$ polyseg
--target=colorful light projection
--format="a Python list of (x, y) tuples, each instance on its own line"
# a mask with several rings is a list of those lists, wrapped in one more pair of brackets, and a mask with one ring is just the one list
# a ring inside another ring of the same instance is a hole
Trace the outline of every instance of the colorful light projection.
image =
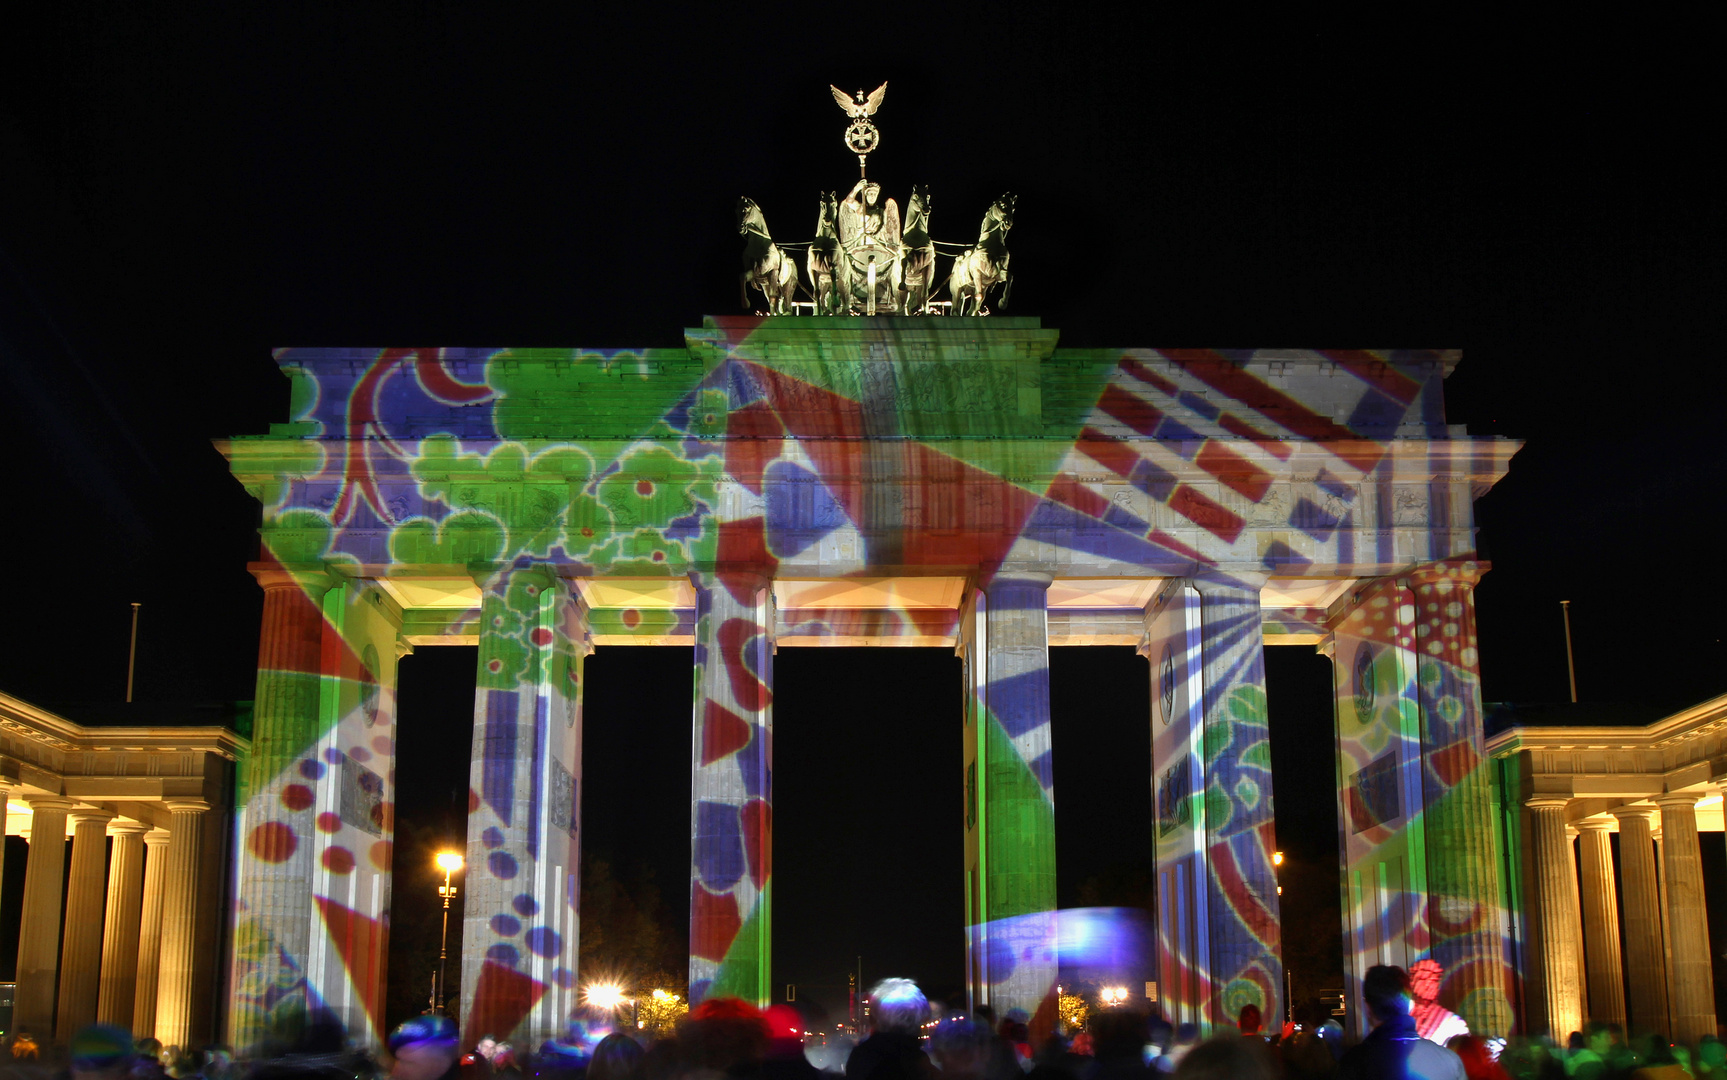
[[(465, 1034), (549, 1035), (575, 1002), (582, 658), (592, 640), (694, 643), (691, 998), (723, 992), (765, 1000), (770, 982), (773, 639), (954, 641), (967, 661), (965, 802), (972, 978), (997, 1009), (1051, 1006), (1055, 963), (990, 928), (1053, 918), (1054, 846), (1047, 679), (1050, 578), (1179, 578), (1146, 625), (1158, 701), (1157, 800), (1160, 870), (1166, 871), (1165, 978), (1205, 1023), (1248, 1002), (1277, 1013), (1278, 929), (1267, 836), (1273, 808), (1260, 647), (1266, 631), (1310, 631), (1323, 611), (1262, 618), (1258, 592), (1266, 577), (1371, 578), (1469, 555), (1472, 488), (1501, 476), (1514, 443), (1450, 437), (1438, 392), (1448, 358), (1428, 352), (1055, 351), (1055, 334), (1029, 319), (711, 319), (677, 350), (283, 350), (275, 357), (292, 384), (292, 421), (222, 447), (263, 509), (265, 612), (253, 757), (240, 822), (232, 1040), (248, 1047), (321, 1011), (376, 1037), (390, 896), (395, 660), (399, 644), (480, 643), (460, 1009)], [(1504, 984), (1491, 862), (1434, 840), (1476, 828), (1479, 725), (1472, 650), (1445, 634), (1461, 583), (1447, 567), (1410, 585), (1442, 622), (1416, 631), (1413, 694), (1423, 713), (1421, 807), (1453, 824), (1427, 832), (1427, 883), (1446, 916), (1426, 921), (1448, 970), (1474, 972), (1446, 990)], [(868, 578), (958, 577), (966, 593), (955, 605), (775, 610), (771, 581)], [(590, 604), (600, 587), (658, 581), (689, 600)]]

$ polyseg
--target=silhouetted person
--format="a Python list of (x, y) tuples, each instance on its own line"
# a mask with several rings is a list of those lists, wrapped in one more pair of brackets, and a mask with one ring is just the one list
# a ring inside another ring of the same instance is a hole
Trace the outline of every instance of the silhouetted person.
[(679, 1032), (686, 1068), (722, 1073), (730, 1077), (759, 1077), (769, 1038), (768, 1028), (760, 1010), (736, 997), (707, 998), (694, 1008), (680, 1027)]
[(803, 1017), (789, 1005), (777, 1004), (766, 1009), (765, 1017), (770, 1036), (762, 1066), (763, 1080), (819, 1080), (820, 1073), (805, 1055), (803, 1039)]
[(639, 1080), (644, 1049), (634, 1038), (621, 1032), (614, 1032), (603, 1039), (595, 1048), (585, 1074), (588, 1080)]
[(1411, 1005), (1408, 978), (1403, 969), (1381, 965), (1369, 968), (1362, 982), (1362, 994), (1368, 1017), (1373, 1029), (1363, 1041), (1344, 1055), (1338, 1073), (1346, 1080), (1466, 1080), (1462, 1062), (1455, 1053), (1422, 1037), (1410, 1013)]
[(1196, 1045), (1182, 1057), (1173, 1074), (1174, 1080), (1278, 1080), (1277, 1065), (1263, 1040), (1226, 1035)]
[(927, 1000), (915, 983), (908, 979), (890, 978), (877, 983), (870, 991), (872, 1034), (854, 1049), (845, 1066), (846, 1080), (933, 1080), (936, 1071), (919, 1044), (923, 1026), (929, 1015)]

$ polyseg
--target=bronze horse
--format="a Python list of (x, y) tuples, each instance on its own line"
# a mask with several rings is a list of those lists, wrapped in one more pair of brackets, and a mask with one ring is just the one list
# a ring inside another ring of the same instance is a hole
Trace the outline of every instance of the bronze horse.
[(978, 241), (956, 258), (947, 283), (955, 315), (978, 315), (987, 313), (986, 301), (991, 290), (997, 285), (1001, 286), (1000, 307), (1005, 310), (1008, 306), (1012, 280), (1005, 237), (1012, 227), (1016, 196), (1005, 194), (994, 202), (984, 216)]
[(805, 262), (816, 312), (820, 314), (842, 314), (845, 301), (835, 287), (835, 261), (839, 253), (838, 242), (838, 199), (834, 191), (822, 194), (815, 239), (810, 246)]
[(923, 315), (934, 281), (934, 243), (928, 231), (931, 201), (927, 185), (915, 185), (910, 195), (902, 237), (901, 264), (899, 291), (901, 295), (900, 311), (909, 315)]
[(737, 206), (739, 234), (747, 240), (742, 259), (744, 268), (740, 278), (740, 305), (750, 307), (747, 291), (752, 285), (766, 296), (770, 316), (790, 314), (792, 297), (797, 286), (797, 274), (795, 263), (773, 243), (760, 208), (749, 197), (740, 197)]

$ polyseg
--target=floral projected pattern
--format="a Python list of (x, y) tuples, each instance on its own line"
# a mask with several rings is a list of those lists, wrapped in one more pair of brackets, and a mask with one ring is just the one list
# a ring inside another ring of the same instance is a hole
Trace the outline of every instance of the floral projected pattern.
[[(262, 504), (264, 614), (254, 740), (240, 815), (231, 1038), (246, 1048), (319, 1014), (378, 1035), (390, 901), (397, 656), (439, 642), (479, 645), (460, 984), (452, 989), (467, 1041), (487, 1032), (525, 1042), (556, 1032), (576, 1003), (583, 659), (596, 643), (693, 646), (690, 999), (725, 993), (765, 1002), (771, 983), (773, 653), (777, 645), (938, 645), (960, 650), (967, 676), (963, 785), (970, 980), (975, 1000), (1048, 1020), (1054, 1007), (1054, 819), (1047, 656), (1051, 643), (1137, 643), (1151, 660), (1163, 981), (1173, 1002), (1207, 1025), (1252, 1002), (1274, 1016), (1281, 977), (1262, 643), (1336, 641), (1347, 874), (1402, 858), (1401, 900), (1361, 894), (1349, 918), (1380, 925), (1397, 903), (1399, 947), (1442, 961), (1450, 1003), (1483, 1001), (1505, 983), (1493, 851), (1464, 843), (1484, 805), (1471, 607), (1472, 498), (1503, 474), (1515, 443), (1460, 437), (1445, 425), (1440, 385), (1456, 354), (1425, 351), (1061, 350), (1034, 318), (709, 319), (675, 349), (280, 349), (275, 358), (291, 385), (291, 418), (266, 434), (222, 443), (236, 476)], [(1313, 591), (1355, 581), (1355, 600)]]

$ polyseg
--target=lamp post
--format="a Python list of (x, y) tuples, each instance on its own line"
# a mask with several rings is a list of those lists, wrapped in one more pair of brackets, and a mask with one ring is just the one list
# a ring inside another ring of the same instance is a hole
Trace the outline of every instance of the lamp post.
[(434, 1002), (434, 1008), (439, 1011), (443, 1010), (445, 998), (445, 964), (447, 956), (447, 936), (450, 901), (458, 892), (451, 882), (452, 874), (462, 869), (464, 862), (463, 855), (445, 850), (436, 856), (436, 865), (445, 872), (445, 883), (437, 890), (443, 901), (443, 922), (441, 935), (437, 987), (437, 995)]

